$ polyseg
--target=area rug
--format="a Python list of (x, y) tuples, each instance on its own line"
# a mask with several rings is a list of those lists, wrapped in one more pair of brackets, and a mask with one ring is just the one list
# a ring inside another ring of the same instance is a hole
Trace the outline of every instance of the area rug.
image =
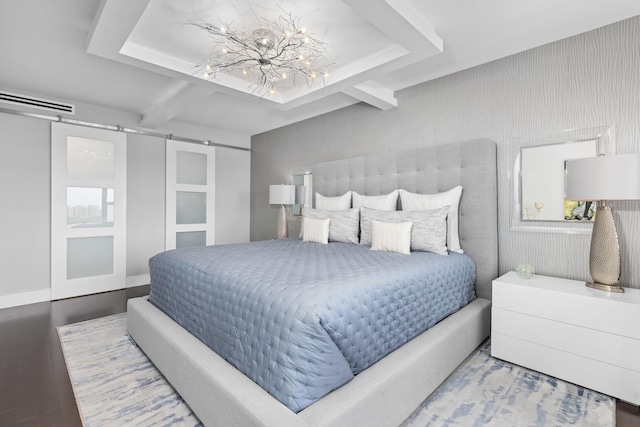
[(127, 332), (126, 312), (57, 328), (82, 422), (87, 427), (142, 426), (202, 426), (200, 422), (187, 405), (130, 337)]
[(533, 371), (491, 357), (490, 343), (488, 340), (473, 354), (403, 423), (401, 427), (479, 427), (483, 426), (502, 427), (524, 426), (531, 427), (556, 426), (606, 427), (615, 426), (615, 402), (613, 398), (591, 390)]
[[(615, 425), (615, 402), (610, 397), (490, 357), (490, 343), (486, 342), (426, 401), (403, 423), (402, 427), (481, 427), (554, 426), (611, 427)], [(126, 313), (57, 328), (82, 421), (86, 427), (113, 426), (197, 426), (202, 425), (186, 404), (128, 335), (126, 328)]]

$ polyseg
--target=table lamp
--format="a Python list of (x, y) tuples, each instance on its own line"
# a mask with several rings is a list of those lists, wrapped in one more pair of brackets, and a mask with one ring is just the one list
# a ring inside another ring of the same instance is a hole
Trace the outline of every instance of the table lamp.
[(566, 172), (566, 198), (571, 200), (586, 201), (599, 201), (592, 232), (589, 263), (590, 272), (593, 282), (586, 282), (588, 287), (610, 292), (625, 292), (618, 284), (621, 272), (621, 258), (618, 237), (611, 208), (605, 204), (605, 200), (640, 200), (640, 153), (604, 156), (567, 161)]
[(291, 205), (295, 203), (295, 185), (269, 185), (269, 203), (282, 205), (279, 213), (277, 234), (278, 239), (287, 238), (287, 229), (285, 205)]

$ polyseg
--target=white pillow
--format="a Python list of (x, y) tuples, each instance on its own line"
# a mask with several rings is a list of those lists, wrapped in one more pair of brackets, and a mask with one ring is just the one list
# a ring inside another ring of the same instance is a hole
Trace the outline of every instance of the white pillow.
[(411, 236), (411, 230), (413, 223), (411, 222), (394, 223), (384, 222), (374, 220), (372, 223), (372, 243), (371, 250), (397, 252), (403, 254), (410, 254)]
[(354, 191), (352, 193), (352, 204), (353, 208), (363, 207), (380, 210), (393, 211), (397, 211), (397, 206), (398, 190), (395, 190), (385, 195), (375, 196), (367, 196), (361, 195)]
[(402, 207), (402, 211), (409, 211), (430, 210), (440, 208), (449, 205), (450, 209), (447, 218), (447, 246), (450, 251), (454, 251), (459, 253), (463, 253), (460, 243), (458, 222), (459, 212), (459, 204), (462, 191), (462, 186), (458, 186), (445, 192), (434, 194), (416, 194), (403, 190), (399, 190)]
[(314, 219), (306, 217), (302, 219), (304, 226), (303, 241), (320, 243), (324, 244), (328, 243), (330, 218), (322, 219)]
[(347, 191), (344, 195), (340, 196), (330, 197), (324, 196), (316, 192), (316, 204), (315, 208), (322, 210), (345, 210), (351, 208), (351, 191)]

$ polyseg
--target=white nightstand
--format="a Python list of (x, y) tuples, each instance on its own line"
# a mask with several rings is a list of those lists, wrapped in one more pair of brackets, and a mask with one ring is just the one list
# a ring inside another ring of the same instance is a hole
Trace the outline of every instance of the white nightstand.
[(584, 282), (535, 275), (531, 280), (520, 279), (515, 272), (510, 272), (493, 281), (492, 322), (491, 345), (492, 356), (589, 388), (640, 406), (640, 290), (625, 288), (625, 293), (613, 294), (585, 287)]

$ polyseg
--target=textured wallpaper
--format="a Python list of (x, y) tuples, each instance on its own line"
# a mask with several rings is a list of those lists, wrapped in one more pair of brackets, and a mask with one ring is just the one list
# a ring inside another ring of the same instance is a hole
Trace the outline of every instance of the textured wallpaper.
[[(291, 174), (305, 172), (315, 163), (329, 160), (480, 138), (489, 138), (498, 142), (498, 155), (500, 274), (512, 270), (521, 262), (533, 265), (537, 273), (580, 280), (589, 279), (588, 264), (590, 235), (510, 231), (510, 213), (512, 198), (508, 187), (515, 139), (536, 137), (571, 129), (585, 129), (615, 124), (617, 153), (640, 152), (640, 16), (396, 92), (398, 108), (382, 111), (364, 104), (359, 104), (253, 137), (251, 175), (251, 240), (273, 239), (276, 234), (277, 208), (268, 204), (268, 184), (291, 183)], [(640, 202), (611, 202), (620, 240), (623, 264), (621, 281), (623, 285), (640, 288)]]

